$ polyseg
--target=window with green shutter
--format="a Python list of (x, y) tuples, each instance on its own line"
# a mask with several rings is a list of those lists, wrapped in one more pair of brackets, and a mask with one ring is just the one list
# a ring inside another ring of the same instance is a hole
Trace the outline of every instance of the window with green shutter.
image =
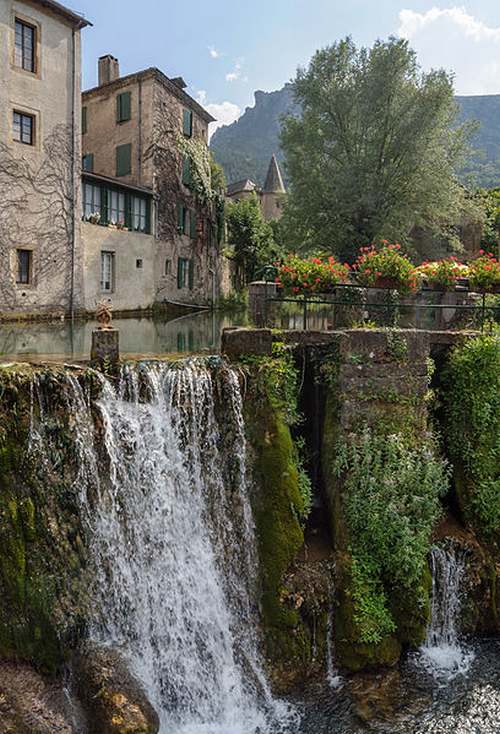
[(196, 239), (197, 237), (197, 218), (196, 213), (194, 210), (190, 210), (189, 215), (189, 234), (191, 239)]
[(183, 159), (182, 178), (182, 183), (186, 186), (190, 187), (192, 183), (191, 170), (191, 162), (190, 157), (186, 155)]
[(177, 229), (180, 234), (185, 234), (186, 210), (186, 209), (182, 202), (177, 202)]
[(82, 158), (82, 170), (85, 171), (89, 172), (93, 172), (94, 166), (94, 155), (90, 153), (85, 155)]
[(116, 99), (116, 105), (117, 123), (122, 123), (131, 120), (131, 92), (125, 92), (118, 95)]
[(188, 285), (190, 276), (189, 275), (190, 269), (189, 260), (185, 258), (178, 258), (177, 277), (177, 285), (180, 290)]
[(116, 146), (116, 176), (118, 177), (125, 176), (131, 174), (132, 144), (124, 144), (126, 145)]
[(81, 123), (82, 131), (81, 129), (82, 134), (86, 134), (87, 132), (87, 107), (82, 107), (82, 114)]
[(190, 258), (189, 262), (188, 271), (188, 281), (189, 289), (192, 290), (194, 285), (194, 260)]
[(193, 132), (193, 114), (191, 110), (185, 108), (183, 111), (183, 134), (187, 137), (191, 137)]

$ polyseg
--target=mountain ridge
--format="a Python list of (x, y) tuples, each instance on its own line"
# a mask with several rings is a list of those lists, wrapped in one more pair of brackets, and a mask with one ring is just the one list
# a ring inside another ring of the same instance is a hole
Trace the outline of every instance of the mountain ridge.
[[(247, 107), (239, 119), (230, 125), (219, 127), (212, 137), (210, 147), (216, 160), (224, 169), (228, 183), (247, 178), (262, 187), (272, 154), (276, 154), (279, 162), (284, 163), (279, 138), (281, 117), (290, 114), (300, 114), (300, 107), (294, 100), (292, 83), (286, 83), (282, 89), (269, 92), (258, 90), (254, 92), (255, 102), (254, 107)], [(462, 122), (469, 120), (478, 120), (481, 126), (472, 139), (473, 146), (478, 152), (468, 166), (461, 172), (461, 176), (468, 184), (489, 187), (500, 185), (500, 94), (494, 95), (457, 95), (456, 99), (459, 106), (458, 120)], [(283, 174), (286, 182), (286, 170)]]

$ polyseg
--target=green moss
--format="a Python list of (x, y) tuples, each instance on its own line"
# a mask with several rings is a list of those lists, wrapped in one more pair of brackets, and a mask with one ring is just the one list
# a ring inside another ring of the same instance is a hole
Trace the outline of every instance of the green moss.
[[(0, 369), (0, 658), (27, 661), (48, 672), (54, 672), (63, 662), (64, 648), (63, 638), (69, 627), (68, 610), (63, 608), (62, 598), (68, 593), (71, 572), (76, 576), (82, 571), (70, 568), (70, 561), (74, 554), (69, 535), (77, 507), (71, 497), (73, 457), (71, 453), (67, 409), (58, 370), (41, 372), (39, 378), (55, 411), (60, 407), (61, 421), (57, 420), (50, 425), (51, 443), (46, 458), (51, 466), (51, 484), (41, 477), (37, 458), (25, 451), (31, 418), (31, 385), (32, 369)], [(74, 588), (74, 602), (76, 606), (79, 591)]]
[(259, 412), (256, 428), (252, 433), (255, 456), (255, 474), (259, 491), (255, 516), (262, 568), (263, 584), (263, 607), (266, 620), (270, 625), (284, 625), (294, 627), (298, 622), (297, 611), (284, 608), (280, 601), (280, 594), (283, 576), (303, 544), (303, 532), (298, 518), (305, 507), (299, 489), (299, 477), (295, 460), (295, 453), (289, 428), (277, 414)]
[[(253, 504), (261, 572), (262, 613), (269, 658), (278, 666), (287, 661), (294, 661), (299, 665), (310, 656), (310, 642), (299, 612), (289, 606), (284, 581), (286, 573), (304, 542), (302, 523), (308, 512), (308, 493), (303, 490), (298, 449), (292, 438), (289, 423), (297, 421), (296, 396), (290, 392), (290, 365), (279, 358), (247, 362), (248, 388), (245, 404), (245, 421), (253, 458), (253, 468), (256, 490)], [(296, 375), (291, 383), (296, 386)], [(288, 381), (288, 386), (282, 385), (283, 381)]]

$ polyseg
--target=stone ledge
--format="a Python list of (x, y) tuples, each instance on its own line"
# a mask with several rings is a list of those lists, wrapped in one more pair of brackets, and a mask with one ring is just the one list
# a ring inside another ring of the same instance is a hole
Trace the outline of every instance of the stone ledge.
[(221, 348), (223, 353), (230, 357), (237, 357), (245, 355), (266, 356), (270, 356), (272, 353), (273, 335), (270, 329), (229, 328), (224, 330), (222, 336), (222, 344)]

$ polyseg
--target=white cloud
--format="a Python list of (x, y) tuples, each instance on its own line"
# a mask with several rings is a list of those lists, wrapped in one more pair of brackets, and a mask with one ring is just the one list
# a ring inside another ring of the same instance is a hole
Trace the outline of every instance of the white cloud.
[(241, 75), (241, 65), (240, 63), (236, 63), (232, 72), (227, 73), (225, 77), (226, 81), (231, 82), (235, 81), (239, 79)]
[(208, 49), (210, 55), (212, 59), (217, 59), (221, 57), (221, 53), (214, 47), (213, 46), (209, 46)]
[(196, 97), (197, 101), (217, 120), (209, 125), (209, 138), (212, 136), (216, 129), (224, 125), (228, 125), (237, 120), (240, 116), (242, 111), (239, 106), (229, 101), (225, 101), (220, 103), (209, 103), (206, 90), (198, 90)]
[(478, 42), (491, 40), (500, 42), (500, 28), (491, 28), (467, 13), (465, 7), (442, 8), (434, 7), (427, 12), (421, 13), (406, 9), (402, 10), (399, 15), (400, 25), (398, 32), (401, 37), (411, 39), (424, 29), (440, 20), (444, 20), (458, 27), (466, 37)]
[(460, 94), (491, 94), (500, 92), (500, 27), (491, 27), (479, 19), (469, 14), (463, 6), (455, 6), (444, 8), (436, 6), (425, 12), (417, 12), (410, 9), (403, 9), (399, 14), (399, 35), (410, 40), (423, 67), (427, 69), (443, 67), (455, 73), (455, 90)]

